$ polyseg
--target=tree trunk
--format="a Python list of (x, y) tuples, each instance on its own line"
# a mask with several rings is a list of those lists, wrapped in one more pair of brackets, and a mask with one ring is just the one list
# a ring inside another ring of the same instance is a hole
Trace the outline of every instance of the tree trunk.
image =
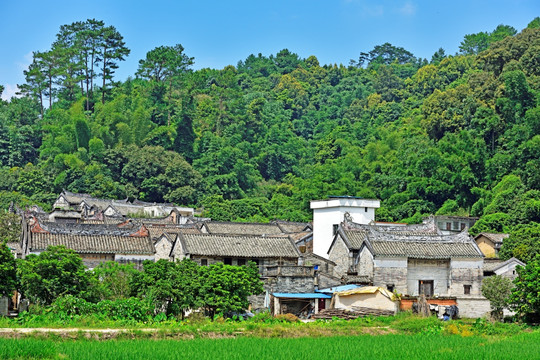
[(106, 65), (107, 61), (106, 54), (107, 48), (105, 45), (103, 52), (103, 65), (102, 76), (103, 80), (102, 85), (102, 104), (106, 103), (105, 102), (105, 95), (106, 87), (105, 89), (106, 81)]
[(53, 97), (52, 90), (52, 68), (49, 68), (49, 109), (51, 109), (52, 105), (52, 95)]

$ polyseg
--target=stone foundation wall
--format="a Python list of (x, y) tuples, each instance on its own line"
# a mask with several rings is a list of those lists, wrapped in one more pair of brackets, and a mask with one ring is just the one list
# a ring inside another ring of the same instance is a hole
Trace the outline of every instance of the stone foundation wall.
[(457, 297), (457, 304), (459, 311), (459, 316), (462, 318), (479, 318), (489, 316), (490, 312), (490, 302), (486, 299), (482, 297), (474, 298), (461, 298)]

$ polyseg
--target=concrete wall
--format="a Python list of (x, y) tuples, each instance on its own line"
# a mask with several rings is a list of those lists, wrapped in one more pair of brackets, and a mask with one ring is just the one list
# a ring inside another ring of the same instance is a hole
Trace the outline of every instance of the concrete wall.
[(332, 261), (336, 263), (336, 265), (334, 268), (334, 276), (341, 278), (342, 276), (346, 275), (349, 268), (352, 264), (352, 260), (349, 250), (339, 235), (328, 255), (328, 258)]
[(419, 280), (433, 280), (434, 284), (434, 295), (439, 295), (443, 296), (448, 294), (449, 274), (450, 260), (431, 260), (409, 259), (407, 266), (408, 270), (407, 281), (407, 294), (414, 296), (419, 295)]
[(479, 318), (489, 316), (490, 312), (490, 304), (488, 300), (482, 297), (472, 298), (461, 298), (457, 297), (457, 304), (459, 311), (459, 316), (463, 318)]
[(353, 307), (363, 307), (375, 309), (385, 310), (389, 310), (397, 312), (398, 306), (398, 302), (393, 301), (378, 291), (372, 294), (356, 294), (345, 296), (340, 296), (336, 295), (335, 304), (335, 308), (340, 309), (344, 309), (353, 310)]

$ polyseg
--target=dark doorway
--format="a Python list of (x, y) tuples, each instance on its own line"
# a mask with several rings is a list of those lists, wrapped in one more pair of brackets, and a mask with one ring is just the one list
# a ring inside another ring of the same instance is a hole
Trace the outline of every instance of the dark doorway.
[(419, 295), (423, 294), (427, 297), (432, 297), (434, 292), (434, 281), (432, 280), (420, 280), (419, 283)]
[(325, 308), (325, 304), (326, 302), (324, 298), (320, 298), (322, 299), (318, 299), (318, 311), (324, 310)]

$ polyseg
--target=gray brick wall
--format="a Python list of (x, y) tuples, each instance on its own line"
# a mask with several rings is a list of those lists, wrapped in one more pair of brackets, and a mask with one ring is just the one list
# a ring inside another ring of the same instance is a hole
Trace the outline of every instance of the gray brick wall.
[(334, 276), (340, 278), (347, 274), (347, 272), (351, 264), (351, 259), (349, 255), (349, 250), (339, 236), (336, 242), (329, 253), (329, 259), (336, 263), (334, 270)]

